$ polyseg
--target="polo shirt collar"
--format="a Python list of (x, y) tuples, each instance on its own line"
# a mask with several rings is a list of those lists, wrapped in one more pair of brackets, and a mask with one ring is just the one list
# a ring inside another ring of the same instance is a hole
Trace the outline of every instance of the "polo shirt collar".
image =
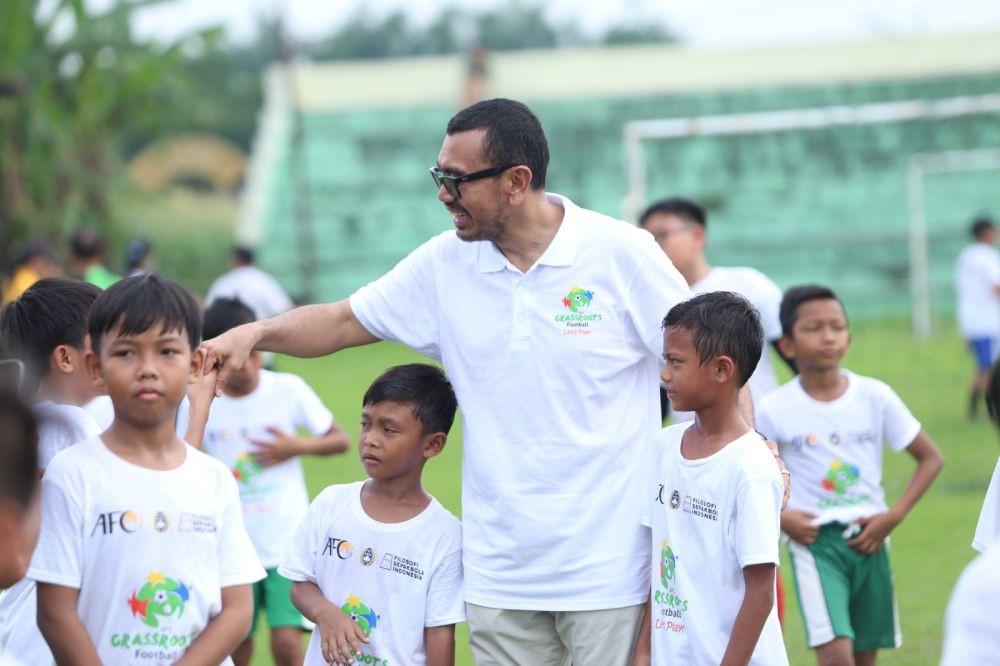
[[(563, 207), (564, 215), (558, 231), (541, 257), (537, 260), (536, 265), (559, 266), (570, 266), (575, 259), (579, 234), (578, 222), (580, 213), (579, 207), (562, 195), (546, 193), (547, 198), (552, 202)], [(502, 271), (510, 264), (494, 243), (482, 240), (479, 244), (478, 269), (482, 273), (486, 273)]]

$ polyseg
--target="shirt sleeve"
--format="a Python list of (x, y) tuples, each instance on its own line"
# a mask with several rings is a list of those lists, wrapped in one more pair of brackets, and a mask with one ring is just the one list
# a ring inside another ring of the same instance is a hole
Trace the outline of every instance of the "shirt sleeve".
[(278, 569), (278, 573), (287, 579), (298, 582), (310, 582), (317, 583), (315, 563), (317, 558), (315, 516), (320, 497), (316, 499), (313, 503), (301, 521), (293, 537), (288, 544), (287, 548)]
[(462, 551), (460, 537), (457, 543), (450, 543), (451, 548), (432, 573), (428, 586), (426, 601), (424, 627), (433, 627), (454, 624), (465, 621), (465, 607), (463, 587)]
[(659, 358), (663, 351), (663, 341), (662, 320), (673, 306), (691, 297), (691, 292), (683, 278), (649, 234), (644, 234), (642, 258), (629, 289), (629, 294), (626, 300), (626, 309), (635, 329), (645, 345), (653, 355)]
[(350, 306), (356, 318), (371, 334), (381, 339), (390, 340), (404, 344), (427, 356), (440, 361), (440, 354), (437, 293), (434, 266), (438, 254), (437, 250), (446, 239), (442, 235), (431, 239), (405, 257), (387, 274), (357, 291), (350, 298)]
[(907, 448), (920, 432), (921, 425), (894, 391), (884, 384), (885, 390), (885, 397), (883, 406), (884, 412), (884, 432), (885, 440), (892, 451), (897, 452)]
[(767, 411), (762, 404), (760, 405), (755, 416), (757, 430), (768, 439), (780, 444), (777, 438), (778, 434), (774, 425)]
[(54, 584), (77, 589), (81, 587), (83, 568), (82, 546), (83, 524), (83, 499), (71, 490), (64, 475), (60, 473), (59, 466), (55, 465), (43, 476), (41, 495), (41, 528), (38, 542), (32, 558), (27, 577), (39, 582)]
[(737, 508), (735, 516), (734, 537), (734, 547), (737, 560), (741, 568), (756, 564), (779, 564), (780, 507), (783, 493), (783, 487), (775, 466), (774, 475), (757, 474), (745, 480), (737, 494)]
[(223, 508), (222, 518), (217, 549), (220, 575), (220, 587), (226, 587), (253, 583), (264, 578), (266, 574), (247, 533), (243, 521), (238, 489), (235, 480), (227, 474), (222, 476), (222, 494), (221, 501)]
[(1000, 651), (1000, 634), (997, 630), (996, 619), (1000, 611), (1000, 580), (996, 573), (998, 561), (997, 551), (992, 550), (989, 554), (982, 556), (966, 568), (957, 583), (946, 611), (945, 632), (941, 666), (967, 666), (971, 664), (994, 664)]
[(288, 375), (296, 397), (295, 401), (297, 406), (296, 425), (305, 428), (314, 436), (320, 436), (329, 430), (334, 421), (333, 413), (324, 405), (319, 397), (304, 380), (294, 375)]
[(998, 461), (986, 493), (981, 513), (977, 525), (972, 545), (978, 552), (984, 552), (997, 542), (1000, 535), (1000, 459)]

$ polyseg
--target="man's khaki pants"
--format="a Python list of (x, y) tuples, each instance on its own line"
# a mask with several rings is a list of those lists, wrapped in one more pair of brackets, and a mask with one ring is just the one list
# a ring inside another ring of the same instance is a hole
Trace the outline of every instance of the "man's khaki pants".
[(644, 619), (645, 604), (616, 609), (588, 611), (532, 611), (495, 609), (466, 603), (467, 616), (472, 653), (476, 666), (631, 666), (640, 622)]

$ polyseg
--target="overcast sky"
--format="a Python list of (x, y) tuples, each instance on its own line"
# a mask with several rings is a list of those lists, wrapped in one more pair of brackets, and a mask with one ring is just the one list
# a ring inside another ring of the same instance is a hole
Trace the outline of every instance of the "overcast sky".
[[(590, 34), (610, 25), (649, 20), (662, 21), (692, 45), (717, 48), (949, 33), (1000, 28), (1000, 2), (994, 0), (621, 0), (546, 0), (547, 14), (557, 24), (573, 19)], [(136, 28), (140, 35), (172, 38), (200, 27), (223, 24), (237, 39), (252, 38), (256, 15), (282, 13), (293, 34), (304, 39), (325, 35), (365, 6), (370, 15), (381, 16), (403, 8), (417, 25), (431, 21), (444, 8), (460, 6), (471, 11), (497, 6), (497, 0), (468, 0), (458, 3), (445, 0), (170, 0), (137, 13)], [(95, 7), (109, 6), (114, 0), (88, 0)]]

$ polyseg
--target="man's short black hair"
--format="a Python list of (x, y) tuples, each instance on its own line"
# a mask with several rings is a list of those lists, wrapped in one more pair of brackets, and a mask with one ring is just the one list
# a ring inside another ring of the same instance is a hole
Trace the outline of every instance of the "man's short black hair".
[(689, 199), (678, 197), (672, 197), (654, 203), (645, 209), (639, 219), (639, 227), (645, 227), (650, 217), (656, 214), (677, 216), (687, 222), (697, 224), (703, 227), (707, 226), (707, 216), (703, 207)]
[(245, 246), (237, 246), (233, 248), (232, 257), (236, 262), (242, 265), (252, 265), (255, 261), (255, 254), (252, 248)]
[(0, 393), (0, 499), (11, 499), (26, 507), (32, 502), (39, 481), (38, 466), (38, 438), (36, 421), (28, 405), (12, 393), (4, 391)]
[(545, 187), (549, 152), (548, 143), (540, 122), (533, 112), (523, 103), (508, 99), (498, 98), (478, 102), (461, 110), (450, 119), (446, 131), (448, 135), (481, 129), (486, 131), (483, 143), (485, 157), (492, 167), (505, 164), (526, 165), (532, 172), (531, 188), (537, 190)]
[(720, 355), (728, 356), (733, 359), (738, 371), (738, 386), (742, 387), (753, 373), (757, 366), (763, 349), (764, 333), (759, 313), (745, 297), (732, 292), (717, 291), (698, 295), (671, 308), (662, 323), (663, 328), (680, 328), (691, 332), (694, 346), (699, 355), (701, 365)]
[(120, 335), (138, 335), (161, 323), (161, 332), (179, 330), (186, 333), (192, 350), (200, 345), (201, 323), (201, 314), (197, 303), (191, 294), (177, 283), (153, 273), (149, 273), (124, 278), (111, 286), (93, 303), (88, 326), (92, 348), (95, 354), (100, 354), (100, 344), (103, 336), (117, 327)]
[(48, 241), (43, 238), (38, 237), (34, 237), (26, 240), (15, 248), (11, 265), (15, 268), (22, 266), (34, 259), (38, 257), (43, 257), (54, 263), (56, 262), (56, 255)]
[(792, 287), (784, 293), (780, 306), (779, 315), (783, 336), (790, 337), (797, 317), (799, 308), (806, 302), (817, 300), (834, 300), (841, 304), (842, 309), (844, 305), (831, 288), (821, 285), (812, 284)]
[(995, 224), (991, 218), (984, 216), (974, 220), (971, 226), (971, 233), (974, 238), (978, 239), (982, 237), (987, 231), (995, 229)]
[(0, 311), (0, 336), (4, 356), (21, 360), (25, 365), (24, 396), (32, 395), (38, 387), (38, 383), (49, 371), (51, 353), (59, 345), (69, 345), (83, 351), (87, 329), (87, 319), (94, 303), (102, 292), (98, 287), (79, 280), (55, 277), (38, 280), (16, 299), (6, 304)]
[(72, 234), (69, 239), (69, 244), (71, 252), (75, 257), (82, 259), (92, 259), (104, 256), (105, 246), (103, 238), (97, 231), (89, 227), (81, 227)]
[(252, 322), (256, 320), (255, 314), (251, 308), (238, 298), (220, 298), (213, 301), (205, 311), (203, 317), (202, 333), (203, 339), (208, 340), (216, 337), (235, 327)]
[(457, 407), (457, 401), (452, 385), (440, 368), (428, 364), (417, 363), (391, 367), (375, 380), (364, 394), (362, 406), (374, 405), (385, 401), (411, 405), (414, 416), (422, 425), (423, 435), (439, 432), (447, 433), (453, 424)]

